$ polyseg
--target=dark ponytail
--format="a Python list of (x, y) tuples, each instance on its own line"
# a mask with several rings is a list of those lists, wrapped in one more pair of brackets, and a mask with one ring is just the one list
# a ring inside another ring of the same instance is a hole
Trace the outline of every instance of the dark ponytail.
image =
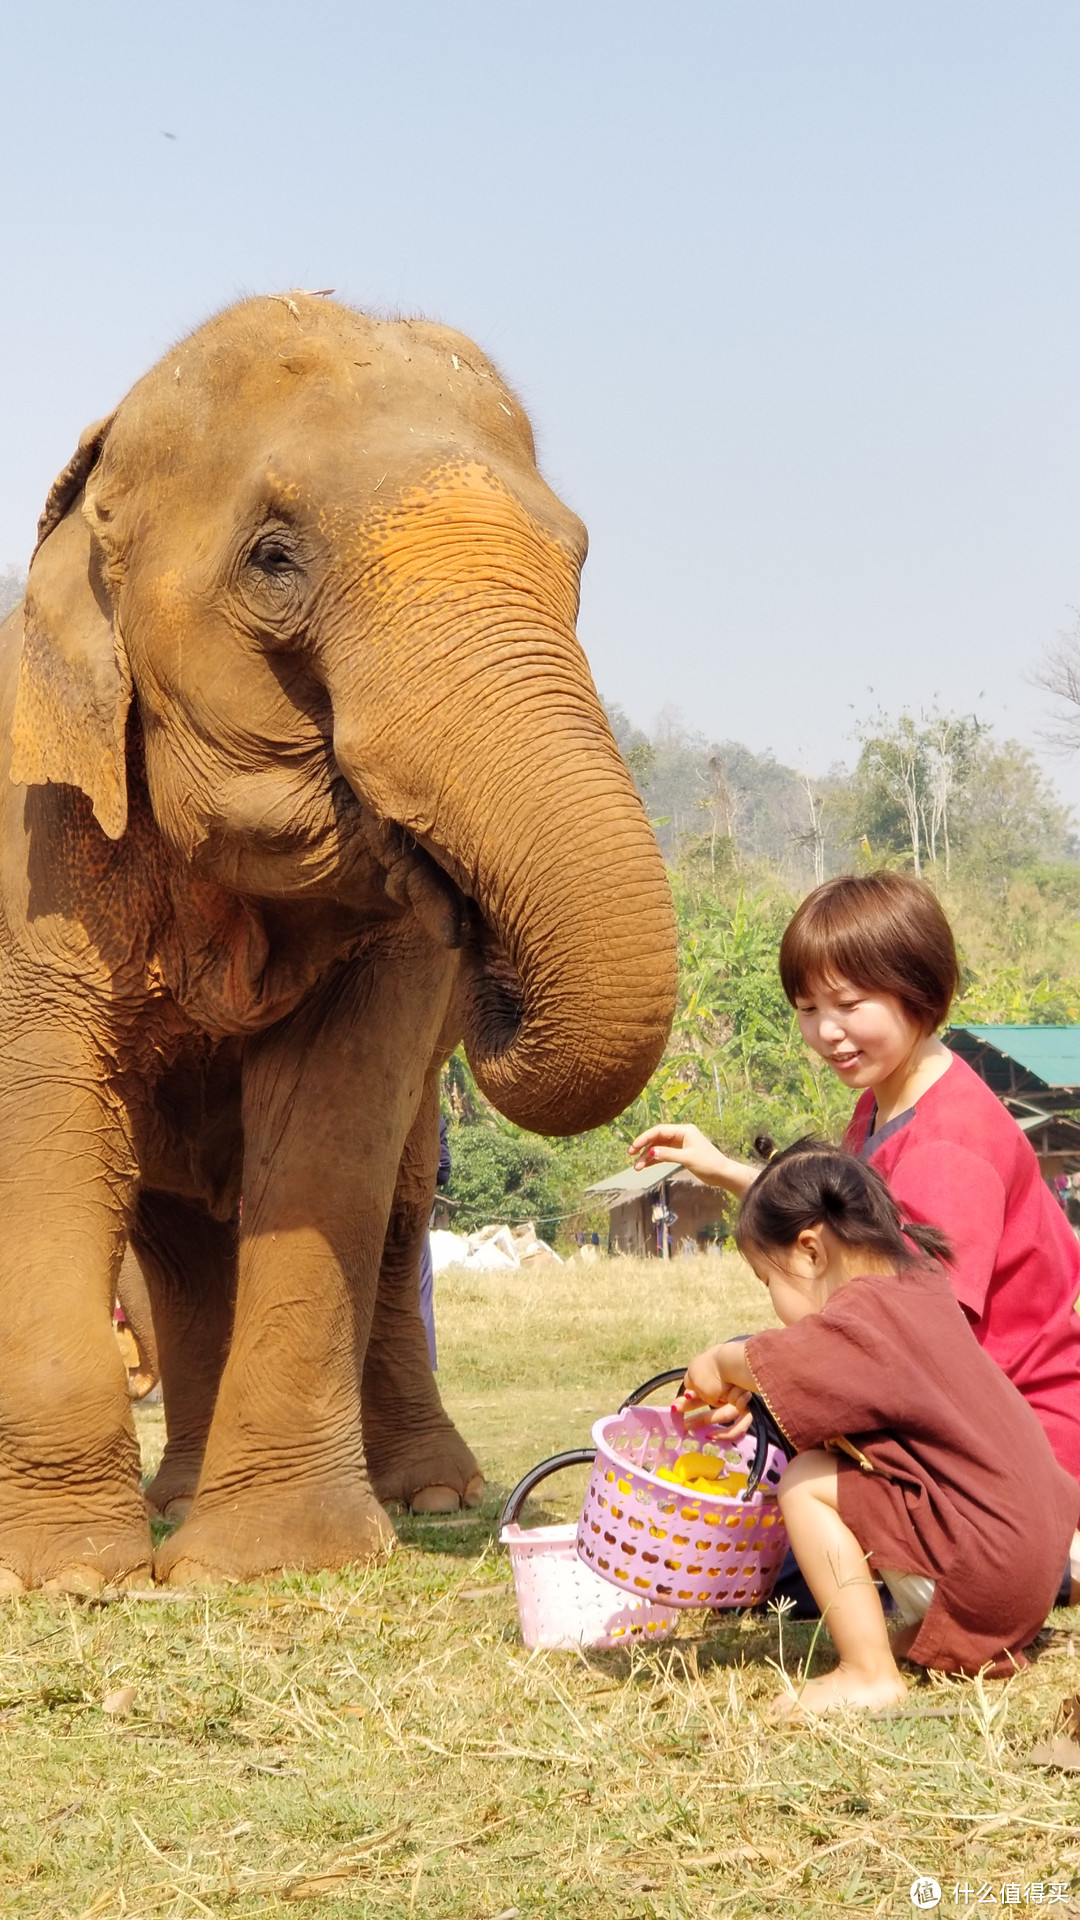
[(932, 1260), (952, 1261), (952, 1246), (941, 1230), (925, 1224), (905, 1222), (883, 1179), (873, 1169), (845, 1151), (805, 1138), (772, 1158), (747, 1191), (736, 1222), (735, 1240), (742, 1253), (755, 1248), (766, 1254), (792, 1246), (802, 1231), (824, 1223), (844, 1244), (865, 1249), (903, 1269)]

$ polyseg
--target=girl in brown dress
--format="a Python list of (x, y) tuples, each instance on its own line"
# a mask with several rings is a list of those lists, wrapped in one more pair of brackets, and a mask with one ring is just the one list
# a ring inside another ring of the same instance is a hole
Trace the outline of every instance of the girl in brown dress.
[[(690, 1364), (680, 1405), (690, 1420), (712, 1417), (740, 1431), (750, 1391), (763, 1398), (797, 1454), (780, 1482), (779, 1497), (792, 1548), (829, 1628), (840, 1659), (835, 1670), (803, 1687), (797, 1704), (817, 1714), (839, 1706), (882, 1707), (905, 1697), (895, 1655), (949, 1672), (1013, 1672), (1053, 1605), (1080, 1511), (1080, 1486), (1056, 1462), (1040, 1423), (1021, 1395), (978, 1344), (941, 1264), (952, 1253), (938, 1229), (904, 1222), (880, 1175), (850, 1154), (805, 1141), (776, 1157), (750, 1187), (738, 1218), (737, 1243), (770, 1295), (783, 1327), (708, 1349)], [(893, 1592), (905, 1628), (891, 1645), (873, 1574)], [(792, 1697), (781, 1695), (774, 1710), (789, 1711)]]

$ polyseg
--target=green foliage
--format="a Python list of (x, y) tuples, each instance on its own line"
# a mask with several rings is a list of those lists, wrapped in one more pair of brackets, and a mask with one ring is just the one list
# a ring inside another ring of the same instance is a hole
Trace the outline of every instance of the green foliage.
[(542, 1139), (506, 1125), (476, 1124), (455, 1126), (449, 1135), (452, 1169), (447, 1195), (458, 1204), (454, 1216), (455, 1230), (467, 1232), (494, 1220), (522, 1221), (534, 1218), (542, 1235), (558, 1210), (548, 1183), (552, 1153)]
[(994, 879), (988, 884), (968, 875), (941, 895), (954, 927), (964, 967), (964, 990), (952, 1016), (959, 1023), (1061, 1024), (1080, 1020), (1080, 868), (1068, 864), (1044, 865), (1036, 863), (1018, 868), (1004, 885)]
[(934, 712), (916, 718), (906, 711), (893, 721), (880, 715), (857, 734), (863, 745), (854, 773), (833, 795), (834, 815), (842, 823), (840, 837), (861, 865), (908, 867), (942, 887), (969, 877), (984, 893), (1003, 895), (1019, 871), (1041, 863), (1067, 860), (1073, 852), (1070, 821), (1030, 751), (1016, 742), (997, 740), (990, 729), (969, 716)]
[(1076, 855), (1071, 823), (1029, 749), (1001, 739), (973, 715), (931, 711), (890, 716), (879, 713), (855, 730), (860, 752), (852, 773), (838, 767), (813, 778), (732, 741), (716, 743), (686, 728), (673, 708), (661, 714), (650, 737), (633, 726), (618, 706), (608, 706), (609, 720), (669, 864), (717, 878), (739, 873), (752, 885), (763, 865), (798, 893), (832, 874), (866, 866), (913, 868), (946, 886), (969, 874), (1001, 894), (1021, 867), (1071, 861)]
[(546, 1138), (526, 1133), (497, 1113), (478, 1088), (461, 1048), (450, 1057), (443, 1075), (442, 1105), (451, 1123), (448, 1137), (453, 1171), (446, 1195), (456, 1203), (453, 1215), (454, 1229), (467, 1232), (495, 1221), (513, 1224), (534, 1221), (542, 1239), (569, 1247), (576, 1231), (598, 1231), (606, 1241), (608, 1223), (606, 1209), (586, 1196), (585, 1189), (624, 1163), (630, 1133), (619, 1123), (576, 1136)]
[(606, 1242), (608, 1222), (606, 1208), (586, 1196), (585, 1188), (625, 1162), (628, 1131), (605, 1127), (586, 1135), (549, 1140), (522, 1132), (503, 1120), (496, 1126), (486, 1123), (453, 1127), (448, 1135), (453, 1169), (446, 1195), (457, 1203), (453, 1213), (453, 1230), (468, 1233), (493, 1221), (514, 1225), (532, 1221), (541, 1237), (555, 1245), (570, 1247), (575, 1233), (597, 1231)]
[(734, 1153), (750, 1153), (755, 1136), (766, 1132), (782, 1144), (808, 1132), (834, 1135), (843, 1129), (850, 1111), (850, 1096), (806, 1051), (779, 980), (777, 956), (781, 934), (797, 902), (797, 895), (762, 870), (750, 884), (731, 890), (702, 879), (692, 860), (673, 874), (680, 957), (679, 995), (670, 1043), (660, 1067), (629, 1117), (635, 1125), (692, 1121)]

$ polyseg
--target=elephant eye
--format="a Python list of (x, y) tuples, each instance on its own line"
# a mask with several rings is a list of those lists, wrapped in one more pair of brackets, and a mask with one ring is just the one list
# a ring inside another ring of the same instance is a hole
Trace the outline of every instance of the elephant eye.
[(248, 556), (248, 566), (268, 580), (280, 584), (291, 583), (299, 571), (295, 556), (279, 533), (268, 533), (256, 541)]

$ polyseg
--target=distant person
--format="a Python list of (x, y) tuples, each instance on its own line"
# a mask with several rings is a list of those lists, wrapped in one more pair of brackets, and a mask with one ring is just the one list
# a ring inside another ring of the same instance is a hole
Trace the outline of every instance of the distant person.
[[(425, 1233), (420, 1260), (420, 1313), (424, 1326), (432, 1369), (437, 1371), (437, 1350), (434, 1319), (433, 1294), (433, 1270), (429, 1228)], [(448, 1124), (445, 1116), (440, 1115), (439, 1125), (440, 1137), (440, 1148), (436, 1182), (437, 1188), (446, 1188), (451, 1176), (451, 1159), (448, 1141)]]
[[(844, 1085), (862, 1092), (842, 1144), (881, 1173), (907, 1219), (939, 1225), (955, 1251), (952, 1282), (976, 1338), (1032, 1406), (1061, 1465), (1080, 1481), (1080, 1247), (1041, 1173), (1031, 1143), (985, 1083), (937, 1037), (959, 985), (959, 964), (949, 922), (930, 887), (908, 875), (882, 872), (831, 880), (804, 899), (782, 937), (780, 975), (807, 1045), (826, 1061)], [(630, 1151), (640, 1162), (680, 1161), (706, 1182), (743, 1196), (762, 1171), (723, 1155), (696, 1127), (658, 1126), (641, 1133)]]
[[(904, 1219), (881, 1177), (851, 1154), (805, 1141), (776, 1156), (747, 1190), (736, 1227), (738, 1246), (768, 1291), (781, 1327), (710, 1348), (690, 1363), (679, 1405), (690, 1422), (703, 1424), (702, 1408), (722, 1409), (723, 1428), (737, 1431), (751, 1391), (762, 1395), (797, 1454), (778, 1483), (779, 1502), (795, 1557), (829, 1626), (840, 1664), (800, 1689), (798, 1707), (815, 1714), (839, 1707), (885, 1708), (907, 1694), (895, 1656), (945, 1672), (1012, 1672), (1056, 1599), (1060, 1572), (1080, 1516), (1080, 1486), (1055, 1460), (1035, 1413), (977, 1343), (955, 1296), (966, 1288), (959, 1264), (951, 1284), (942, 1265), (952, 1254), (937, 1228)], [(904, 1627), (891, 1645), (873, 1574), (891, 1591)], [(782, 1693), (773, 1710), (785, 1714), (795, 1702)]]

